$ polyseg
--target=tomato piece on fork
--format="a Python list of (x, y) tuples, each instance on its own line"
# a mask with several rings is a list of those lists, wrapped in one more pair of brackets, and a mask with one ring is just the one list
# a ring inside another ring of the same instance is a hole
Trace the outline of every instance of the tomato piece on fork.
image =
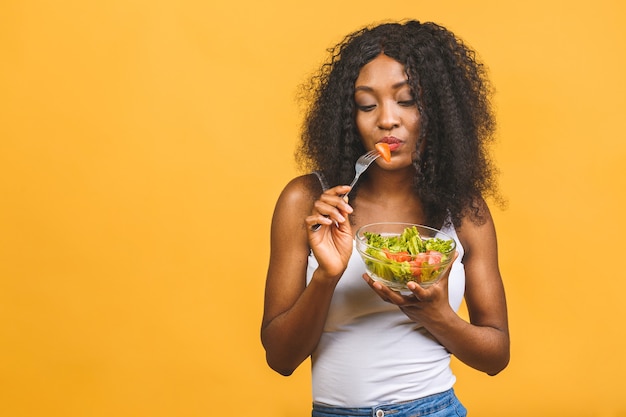
[(375, 144), (375, 147), (381, 156), (386, 162), (390, 162), (391, 156), (391, 152), (388, 144), (386, 143), (380, 142)]

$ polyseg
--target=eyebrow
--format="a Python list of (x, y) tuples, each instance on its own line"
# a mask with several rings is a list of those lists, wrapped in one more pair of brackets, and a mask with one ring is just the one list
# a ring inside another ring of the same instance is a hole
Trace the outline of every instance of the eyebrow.
[[(373, 88), (366, 85), (362, 85), (364, 86), (356, 86), (355, 88), (355, 92), (358, 91), (373, 91)], [(405, 85), (408, 85), (408, 80), (403, 80), (403, 81), (393, 84), (392, 87), (393, 89), (397, 89)]]

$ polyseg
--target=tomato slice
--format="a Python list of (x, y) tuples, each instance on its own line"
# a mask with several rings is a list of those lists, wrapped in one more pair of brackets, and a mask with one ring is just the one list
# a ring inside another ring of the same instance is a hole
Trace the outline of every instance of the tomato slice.
[(441, 263), (443, 256), (443, 254), (437, 251), (433, 250), (429, 250), (428, 252), (427, 250), (428, 260), (428, 264), (437, 264)]
[(409, 262), (410, 268), (411, 268), (411, 272), (414, 277), (419, 277), (422, 273), (422, 269), (428, 262), (428, 255), (425, 253), (418, 253), (413, 260)]
[(392, 252), (391, 251), (387, 249), (383, 249), (383, 251), (388, 259), (392, 260), (396, 262), (407, 262), (411, 260), (411, 256), (408, 251)]
[(391, 152), (388, 144), (386, 143), (380, 142), (375, 144), (375, 148), (386, 162), (390, 162), (391, 158)]

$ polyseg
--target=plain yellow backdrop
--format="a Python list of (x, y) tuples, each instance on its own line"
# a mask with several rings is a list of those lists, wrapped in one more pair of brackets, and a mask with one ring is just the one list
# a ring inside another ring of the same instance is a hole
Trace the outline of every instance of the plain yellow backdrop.
[(505, 211), (495, 208), (502, 267), (509, 302), (512, 349), (511, 365), (497, 377), (487, 377), (455, 361), (458, 394), (474, 416), (626, 416), (623, 378), (626, 373), (624, 252), (626, 169), (626, 7), (622, 1), (413, 1), (405, 0), (224, 2), (189, 0), (3, 0), (0, 4), (0, 415), (10, 417), (210, 416), (307, 416), (311, 407), (308, 363), (287, 379), (268, 370), (258, 336), (269, 247), (269, 222), (278, 192), (297, 172), (292, 158), (302, 118), (295, 98), (297, 87), (323, 61), (325, 49), (364, 24), (390, 19), (415, 18), (443, 23), (476, 48), (488, 67), (497, 92), (498, 139), (493, 151), (501, 171), (500, 186), (509, 203)]

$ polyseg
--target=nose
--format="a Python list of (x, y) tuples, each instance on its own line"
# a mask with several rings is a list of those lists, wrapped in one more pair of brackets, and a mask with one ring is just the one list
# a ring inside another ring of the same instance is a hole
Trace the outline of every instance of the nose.
[(390, 130), (399, 126), (400, 122), (399, 117), (393, 105), (391, 104), (381, 104), (379, 107), (379, 111), (377, 123), (379, 128), (382, 130)]

